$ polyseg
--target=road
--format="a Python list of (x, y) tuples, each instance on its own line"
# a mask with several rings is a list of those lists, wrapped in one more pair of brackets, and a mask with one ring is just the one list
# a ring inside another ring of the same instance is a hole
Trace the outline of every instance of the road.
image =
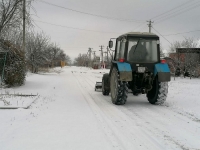
[(23, 92), (26, 88), (26, 92), (39, 93), (40, 97), (35, 101), (29, 109), (8, 110), (0, 111), (0, 119), (5, 122), (0, 124), (1, 128), (0, 131), (1, 135), (0, 140), (0, 144), (3, 149), (17, 149), (22, 150), (31, 149), (44, 150), (49, 149), (92, 150), (96, 149), (119, 150), (181, 150), (200, 150), (200, 120), (196, 119), (183, 111), (177, 109), (171, 105), (166, 104), (162, 105), (151, 105), (147, 100), (145, 95), (134, 96), (129, 92), (126, 105), (119, 106), (112, 104), (110, 96), (103, 96), (101, 91), (94, 91), (94, 86), (96, 81), (100, 81), (104, 72), (108, 72), (108, 70), (89, 70), (84, 68), (72, 67), (62, 68), (62, 72), (58, 74), (46, 74), (32, 75), (27, 78), (27, 83), (22, 87), (12, 89), (18, 92)]

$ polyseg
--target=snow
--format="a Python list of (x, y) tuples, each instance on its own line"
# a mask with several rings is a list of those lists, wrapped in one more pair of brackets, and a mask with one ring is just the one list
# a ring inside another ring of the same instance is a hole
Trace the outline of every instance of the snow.
[[(200, 149), (200, 96), (200, 79), (192, 79), (179, 77), (174, 80), (174, 77), (169, 84), (169, 91), (166, 103), (162, 105), (151, 105), (147, 100), (145, 95), (134, 96), (129, 92), (127, 102), (124, 106), (119, 106), (112, 104), (110, 96), (103, 96), (100, 91), (95, 92), (94, 87), (96, 82), (101, 82), (102, 75), (110, 71), (106, 69), (93, 70), (89, 68), (79, 67), (65, 67), (63, 68), (56, 68), (48, 73), (33, 74), (28, 73), (25, 85), (13, 88), (1, 89), (0, 93), (12, 95), (16, 94), (33, 95), (37, 96), (24, 96), (19, 99), (19, 96), (4, 96), (5, 101), (10, 102), (10, 106), (19, 107), (18, 109), (0, 109), (0, 149), (3, 150), (61, 150), (103, 150), (134, 150), (161, 150), (165, 149), (182, 150), (196, 150)], [(31, 106), (26, 109), (22, 106), (26, 104)], [(5, 106), (0, 98), (0, 106)], [(18, 100), (18, 105), (15, 104)]]

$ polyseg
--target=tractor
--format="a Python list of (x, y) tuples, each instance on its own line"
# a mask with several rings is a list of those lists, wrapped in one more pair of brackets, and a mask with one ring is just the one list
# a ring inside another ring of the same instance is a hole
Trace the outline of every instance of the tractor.
[(128, 92), (134, 93), (132, 95), (146, 94), (147, 100), (148, 98), (149, 103), (154, 104), (163, 104), (166, 100), (167, 95), (168, 91), (168, 83), (170, 80), (170, 71), (168, 65), (165, 60), (160, 57), (160, 43), (159, 38), (156, 34), (150, 33), (133, 32), (129, 32), (120, 36), (117, 38), (111, 38), (108, 44), (111, 50), (114, 44), (114, 40), (116, 41), (115, 46), (115, 50), (111, 64), (111, 67), (109, 73), (104, 74), (102, 78), (102, 95), (111, 95), (111, 99), (113, 104), (120, 105), (124, 105), (127, 100)]

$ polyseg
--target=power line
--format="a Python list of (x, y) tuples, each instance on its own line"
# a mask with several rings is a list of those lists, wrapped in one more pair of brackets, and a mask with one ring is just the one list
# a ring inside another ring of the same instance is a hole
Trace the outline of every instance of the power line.
[(87, 15), (91, 15), (92, 16), (104, 18), (109, 19), (121, 21), (134, 22), (138, 23), (145, 22), (142, 20), (136, 20), (130, 19), (116, 18), (106, 16), (94, 14), (80, 11), (73, 9), (61, 6), (48, 2), (41, 0), (37, 0), (40, 2), (50, 5), (60, 8), (67, 10), (73, 11), (79, 13)]
[(152, 18), (151, 19), (151, 20), (157, 18), (158, 18), (163, 15), (172, 11), (184, 5), (187, 5), (185, 4), (192, 2), (190, 1), (194, 1), (195, 0), (190, 0), (186, 2), (171, 9), (163, 13), (156, 16)]
[[(176, 10), (163, 16), (160, 17), (162, 18), (155, 19), (156, 21), (161, 20), (165, 19), (163, 18), (168, 18), (172, 16), (174, 17), (183, 12), (189, 9), (190, 11), (192, 7), (195, 6), (195, 8), (197, 3), (198, 5), (199, 1), (197, 1), (197, 2), (190, 5), (188, 5), (182, 8), (176, 9), (172, 9), (174, 10)], [(189, 1), (189, 2), (193, 2), (196, 0), (191, 0), (193, 1)]]
[(68, 26), (60, 25), (46, 22), (37, 20), (34, 20), (34, 21), (42, 23), (47, 24), (54, 26), (59, 26), (60, 27), (72, 29), (77, 30), (88, 31), (93, 32), (106, 33), (114, 33), (121, 34), (123, 33), (115, 32), (110, 32), (102, 31), (90, 30), (86, 29), (76, 28)]
[[(89, 30), (77, 28), (70, 27), (61, 25), (54, 24), (46, 22), (36, 20), (34, 21), (39, 22), (51, 25), (56, 26), (67, 28), (73, 29), (76, 30), (81, 30), (93, 32), (97, 32), (110, 33), (116, 33), (118, 32), (107, 32), (101, 31)], [(168, 36), (177, 35), (189, 33), (195, 32), (199, 32), (200, 30), (193, 30), (184, 32), (176, 33), (175, 33), (163, 35), (161, 36)], [(85, 47), (67, 47), (70, 48), (87, 48)], [(155, 28), (154, 29), (152, 25), (151, 27), (156, 31)], [(124, 33), (117, 33), (119, 34), (123, 34)], [(40, 29), (42, 30), (41, 27)]]
[[(47, 22), (37, 20), (33, 20), (36, 22), (40, 22), (41, 23), (50, 25), (55, 26), (66, 28), (72, 29), (75, 30), (87, 31), (92, 32), (103, 33), (107, 33), (114, 34), (112, 33), (117, 34), (123, 34), (124, 32), (123, 33), (119, 32), (114, 32), (102, 31), (90, 30), (86, 29), (76, 28), (68, 26), (55, 24)], [(147, 25), (143, 23), (144, 24), (140, 24), (140, 26), (137, 26), (134, 30), (134, 32), (136, 28), (144, 27), (143, 28)], [(42, 30), (40, 27), (39, 28)], [(144, 26), (141, 26), (142, 25)]]
[(134, 28), (134, 31), (139, 28), (143, 27), (145, 25), (146, 27), (146, 23), (143, 23), (139, 25)]
[[(92, 32), (97, 32), (102, 33), (100, 32), (107, 33), (113, 33), (122, 34), (124, 33), (114, 32), (109, 32), (103, 31), (89, 30), (85, 29), (77, 28), (66, 26), (55, 24), (50, 23), (36, 20), (34, 20), (34, 21), (42, 23), (47, 24), (54, 26), (59, 26), (60, 27), (72, 29), (76, 30), (80, 30)], [(199, 31), (200, 31), (200, 30), (191, 30), (193, 31), (188, 31), (179, 33), (175, 33), (164, 35), (162, 36), (167, 36), (176, 35), (188, 33)], [(68, 47), (71, 48), (80, 48), (78, 47)], [(87, 48), (85, 47), (79, 47), (82, 48)], [(145, 25), (141, 26), (139, 27), (145, 27), (143, 26)], [(151, 26), (152, 28), (154, 27), (152, 26)], [(41, 27), (40, 29), (42, 30)], [(154, 30), (156, 31), (155, 28)]]
[(178, 13), (174, 15), (175, 14), (172, 14), (163, 19), (162, 19), (158, 22), (156, 22), (156, 24), (160, 23), (166, 20), (176, 16), (184, 13), (191, 10), (200, 6), (200, 4), (196, 6), (188, 9), (184, 11)]
[(182, 34), (195, 32), (199, 32), (200, 30), (191, 30), (193, 31), (188, 31), (184, 32), (171, 34), (166, 35), (162, 35), (165, 36), (178, 35)]
[(170, 42), (168, 41), (170, 40), (168, 40), (161, 34), (152, 26), (153, 29), (161, 36), (167, 41), (170, 43), (171, 46), (173, 44)]
[[(80, 11), (69, 8), (68, 8), (54, 4), (41, 0), (38, 1), (49, 5), (50, 5), (64, 9), (71, 10), (69, 11), (74, 11), (80, 13), (88, 15), (97, 16), (95, 17), (100, 17), (108, 19), (118, 20), (123, 21), (128, 21), (130, 22), (135, 21), (139, 22), (139, 20), (131, 20), (125, 19), (113, 18), (105, 16), (99, 15), (94, 14)], [(172, 12), (172, 14), (168, 14), (168, 16), (161, 17), (160, 19), (156, 20), (156, 22), (157, 23), (163, 22), (162, 21), (168, 19), (172, 17), (174, 17), (184, 12), (191, 10), (193, 8), (199, 7), (199, 5), (195, 5), (195, 6), (180, 12), (179, 13), (174, 15)], [(118, 33), (116, 32), (111, 32), (99, 31), (83, 29), (71, 27), (60, 25), (49, 23), (41, 21), (37, 21), (39, 22), (48, 24), (52, 25), (57, 26), (68, 28), (79, 30), (89, 31), (91, 32), (95, 32), (112, 33)], [(191, 0), (190, 1), (188, 1), (174, 8), (170, 9), (170, 10), (163, 13), (152, 18), (152, 19), (154, 18), (158, 18), (163, 15), (172, 11), (187, 4), (191, 2)], [(135, 31), (138, 28), (143, 27), (141, 26), (145, 23), (143, 23), (141, 24), (134, 29)], [(194, 4), (200, 3), (198, 2)], [(159, 20), (160, 20), (160, 22), (157, 22)], [(117, 34), (121, 34), (123, 33), (119, 33)], [(192, 1), (196, 1), (194, 0), (192, 0)], [(174, 13), (178, 12), (177, 11), (175, 12)], [(177, 10), (179, 11), (181, 10)]]
[[(160, 23), (166, 20), (176, 16), (184, 13), (191, 10), (200, 6), (200, 5), (199, 1), (198, 3), (194, 3), (196, 4), (192, 7), (190, 7), (188, 8), (183, 10), (183, 8), (181, 12), (181, 10), (179, 10), (173, 13), (168, 15), (169, 16), (164, 16), (164, 17), (155, 21), (156, 24)], [(199, 5), (196, 5), (197, 4)]]
[[(161, 16), (174, 10), (177, 8), (181, 7), (182, 6), (192, 2), (192, 1), (195, 1), (195, 0), (191, 0), (186, 2), (186, 3), (184, 3), (176, 7), (169, 10), (169, 11), (167, 11), (159, 15), (158, 15), (152, 18), (153, 20), (154, 18), (159, 18)], [(153, 23), (154, 21), (151, 21), (151, 18), (150, 21), (146, 21), (149, 22), (148, 27), (149, 27), (149, 32), (152, 32), (150, 30), (151, 29), (151, 23)], [(141, 27), (142, 24), (139, 25), (139, 26), (135, 27), (138, 28), (138, 27)], [(169, 16), (164, 16), (164, 17), (169, 17)], [(173, 14), (171, 14), (172, 16)], [(198, 2), (199, 3), (199, 2)], [(196, 3), (195, 4), (196, 4)], [(174, 16), (173, 16), (174, 17)], [(162, 19), (162, 18), (161, 19)], [(159, 19), (158, 20), (159, 20)], [(144, 25), (143, 25), (144, 26)], [(144, 28), (144, 27), (143, 28)]]

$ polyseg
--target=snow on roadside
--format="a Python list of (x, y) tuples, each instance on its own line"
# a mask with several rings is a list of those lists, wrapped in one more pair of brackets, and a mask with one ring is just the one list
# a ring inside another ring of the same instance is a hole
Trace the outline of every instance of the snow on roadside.
[[(183, 116), (186, 121), (190, 119), (194, 122), (184, 125), (183, 128), (199, 131), (200, 109), (199, 110), (200, 102), (200, 91), (200, 79), (178, 78), (174, 81), (173, 78), (169, 84), (169, 91), (166, 103), (164, 105), (165, 109), (161, 106), (155, 106), (148, 104), (145, 95), (138, 96), (137, 98), (130, 94), (129, 98), (130, 102), (123, 106), (116, 106), (111, 103), (110, 97), (106, 97), (92, 89), (96, 81), (101, 81), (103, 73), (109, 73), (109, 69), (99, 69), (95, 70), (90, 68), (82, 67), (65, 67), (63, 68), (56, 68), (48, 73), (44, 73), (34, 74), (28, 73), (26, 84), (20, 87), (16, 87), (7, 89), (0, 89), (2, 93), (17, 93), (38, 95), (36, 100), (31, 105), (30, 109), (17, 109), (13, 110), (9, 109), (0, 109), (0, 143), (2, 150), (15, 149), (68, 149), (117, 149), (117, 147), (113, 147), (108, 141), (107, 136), (114, 137), (112, 130), (103, 122), (99, 125), (97, 121), (99, 114), (96, 113), (102, 113), (102, 117), (113, 117), (118, 120), (119, 118), (119, 122), (110, 118), (109, 122), (115, 125), (120, 125), (120, 123), (125, 126), (128, 121), (131, 125), (130, 128), (116, 128), (120, 134), (121, 129), (129, 133), (130, 129), (134, 134), (136, 130), (131, 130), (133, 126), (146, 131), (146, 129), (141, 126), (147, 126), (151, 131), (156, 127), (155, 133), (162, 137), (156, 128), (161, 126), (161, 131), (168, 131), (163, 122), (171, 122), (160, 113), (163, 118), (148, 118), (148, 115), (153, 116), (158, 113), (163, 111), (174, 117), (171, 125), (176, 124), (175, 119), (179, 123), (177, 127), (181, 127), (180, 120), (174, 116), (175, 112)], [(171, 132), (172, 137), (164, 137), (172, 140), (172, 142), (168, 140), (170, 146), (175, 149), (180, 149), (172, 147), (173, 140), (177, 146), (177, 141), (181, 139), (178, 134), (176, 141)], [(199, 144), (193, 143), (194, 139), (191, 138), (187, 140), (198, 148)], [(124, 141), (129, 143), (131, 139), (119, 139), (122, 137), (117, 137), (119, 141)], [(148, 122), (144, 119), (148, 119), (152, 120), (151, 124), (140, 124), (143, 122)], [(130, 116), (125, 114), (119, 110), (124, 110), (124, 112), (129, 113), (129, 107), (132, 112)], [(123, 122), (119, 116), (126, 116), (126, 122)], [(196, 137), (192, 134), (188, 133), (187, 137)], [(187, 142), (184, 147), (191, 147)], [(148, 114), (139, 114), (142, 112), (140, 111), (150, 113)], [(24, 97), (23, 101), (28, 100), (28, 97)], [(102, 130), (102, 129), (106, 131), (107, 137)], [(155, 142), (151, 145), (160, 145)], [(106, 111), (101, 112), (101, 107)], [(141, 103), (137, 103), (137, 101), (145, 101)], [(90, 102), (94, 105), (90, 106), (88, 102)], [(137, 113), (142, 116), (137, 117)], [(132, 120), (128, 120), (131, 115)], [(162, 124), (157, 124), (160, 120)], [(134, 126), (134, 124), (139, 124), (139, 126)], [(136, 133), (141, 133), (138, 129)], [(131, 101), (131, 98), (135, 98), (136, 99)], [(117, 113), (122, 115), (116, 116)], [(81, 95), (80, 89), (83, 91)], [(144, 144), (148, 145), (151, 143), (146, 143)], [(150, 108), (156, 108), (151, 110)], [(145, 117), (142, 119), (139, 117)], [(136, 135), (136, 141), (138, 140)]]
[[(22, 88), (23, 89), (17, 92), (17, 87), (2, 89), (4, 88), (1, 88), (0, 99), (0, 109), (7, 109), (24, 108), (28, 108), (33, 102), (39, 98), (38, 91), (37, 92), (33, 91), (30, 91), (28, 90), (27, 81), (24, 86), (18, 88)], [(48, 69), (50, 70), (43, 72), (39, 72), (38, 74), (34, 74), (29, 72), (27, 74), (27, 78), (38, 77), (38, 79), (36, 78), (33, 79), (36, 80), (40, 80), (40, 75), (55, 75), (59, 74), (63, 72), (63, 69), (59, 67), (55, 67), (57, 68)], [(32, 86), (31, 84), (30, 86)], [(24, 87), (26, 88), (23, 88)]]
[(30, 95), (14, 94), (4, 94), (0, 95), (0, 109), (8, 109), (23, 108), (28, 108), (38, 97), (38, 95)]
[(177, 77), (174, 81), (173, 77), (170, 83), (169, 81), (169, 91), (166, 103), (165, 104), (166, 107), (172, 108), (178, 112), (180, 114), (186, 116), (191, 119), (195, 121), (200, 122), (200, 91), (199, 93), (200, 87), (200, 79), (198, 78), (191, 78), (193, 79), (187, 78)]
[(30, 93), (39, 95), (37, 100), (33, 102), (29, 109), (0, 109), (0, 145), (2, 150), (23, 149), (42, 149), (40, 150), (47, 149), (95, 149), (96, 145), (100, 149), (111, 149), (111, 147), (99, 129), (97, 122), (95, 122), (95, 117), (88, 108), (88, 105), (83, 98), (81, 93), (77, 92), (79, 88), (74, 80), (75, 78), (72, 73), (68, 69), (70, 68), (66, 67), (61, 69), (65, 71), (63, 74), (54, 72), (49, 73), (31, 74), (27, 77), (26, 84), (20, 87), (15, 87), (9, 90), (10, 93)]

